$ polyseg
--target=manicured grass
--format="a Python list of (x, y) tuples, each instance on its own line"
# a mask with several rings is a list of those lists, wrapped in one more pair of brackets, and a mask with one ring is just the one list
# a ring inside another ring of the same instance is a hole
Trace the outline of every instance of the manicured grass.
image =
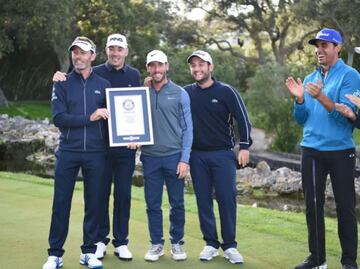
[[(17, 174), (5, 172), (0, 172), (0, 236), (1, 240), (0, 249), (0, 268), (18, 269), (27, 268), (40, 268), (47, 257), (46, 250), (48, 246), (47, 241), (51, 211), (53, 190), (53, 181), (24, 174)], [(245, 263), (239, 267), (246, 269), (272, 269), (293, 268), (293, 265), (301, 261), (307, 254), (307, 239), (304, 215), (300, 213), (281, 212), (267, 209), (247, 207), (239, 205), (238, 210), (237, 234), (238, 248), (244, 257)], [(186, 217), (185, 246), (188, 256), (187, 262), (174, 262), (169, 255), (168, 216), (168, 199), (164, 195), (164, 231), (166, 242), (165, 248), (166, 252), (159, 262), (149, 263), (144, 261), (143, 257), (149, 245), (149, 239), (146, 214), (142, 188), (133, 187), (132, 194), (132, 203), (130, 227), (129, 246), (134, 255), (134, 260), (130, 262), (124, 262), (119, 260), (112, 254), (113, 250), (112, 246), (108, 246), (108, 254), (103, 261), (105, 268), (170, 268), (174, 269), (195, 268), (237, 268), (220, 256), (209, 262), (203, 263), (198, 260), (198, 255), (204, 244), (199, 228), (195, 199), (194, 195), (186, 195)], [(80, 245), (82, 241), (82, 229), (83, 207), (82, 184), (78, 182), (73, 199), (69, 234), (65, 246), (64, 269), (85, 268), (79, 264)], [(329, 268), (339, 268), (340, 247), (337, 238), (337, 229), (336, 220), (327, 218), (327, 251)]]
[(50, 101), (20, 101), (18, 102), (10, 102), (9, 107), (0, 106), (0, 114), (7, 114), (10, 116), (21, 116), (30, 119), (42, 119), (46, 118), (50, 119), (51, 117), (51, 108)]

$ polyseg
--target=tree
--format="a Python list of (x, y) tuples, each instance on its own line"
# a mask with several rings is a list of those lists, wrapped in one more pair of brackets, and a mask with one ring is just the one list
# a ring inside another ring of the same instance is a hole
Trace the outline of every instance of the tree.
[(49, 42), (58, 56), (60, 66), (69, 64), (68, 56), (64, 56), (63, 47), (68, 44), (71, 37), (69, 33), (76, 31), (72, 22), (76, 2), (69, 0), (58, 1), (40, 0), (35, 1), (27, 0), (19, 0), (7, 1), (1, 0), (0, 4), (2, 7), (0, 14), (1, 19), (0, 24), (0, 59), (17, 49), (23, 49), (27, 47), (29, 43), (29, 39), (34, 35), (34, 32), (41, 32), (43, 36), (43, 43)]
[(343, 41), (343, 45), (347, 52), (347, 64), (352, 65), (354, 57), (354, 49), (360, 42), (360, 19), (358, 15), (360, 12), (360, 0), (318, 0), (320, 1), (303, 0), (301, 5), (296, 7), (299, 16), (303, 17), (305, 21), (311, 22), (315, 21), (320, 23), (319, 31), (321, 27), (334, 28), (338, 30), (342, 33)]
[(121, 1), (113, 0), (79, 0), (75, 1), (69, 0), (58, 1), (52, 0), (18, 0), (8, 1), (0, 0), (0, 51), (0, 85), (10, 100), (19, 99), (48, 98), (51, 84), (51, 75), (57, 70), (67, 71), (70, 61), (68, 47), (72, 40), (79, 35), (85, 35), (93, 39), (98, 46), (98, 60), (105, 61), (104, 50), (107, 34), (119, 32), (126, 35), (130, 44), (130, 54), (127, 61), (144, 70), (146, 53), (152, 49), (159, 48), (161, 43), (166, 43), (167, 37), (166, 31), (176, 15), (171, 3), (164, 0), (125, 0)]
[[(184, 0), (188, 8), (199, 8), (205, 11), (208, 15), (206, 19), (208, 24), (207, 29), (212, 29), (211, 36), (198, 33), (207, 45), (215, 44), (220, 50), (229, 51), (234, 55), (246, 61), (254, 61), (263, 66), (268, 60), (267, 55), (270, 53), (277, 64), (283, 65), (288, 56), (298, 49), (302, 48), (304, 40), (311, 34), (317, 32), (312, 28), (307, 28), (306, 26), (299, 28), (299, 22), (293, 10), (301, 2), (297, 0), (281, 0), (277, 1), (257, 0), (222, 0), (218, 1), (212, 0)], [(233, 36), (237, 36), (238, 45), (242, 46), (247, 40), (251, 40), (257, 55), (248, 55), (239, 51), (229, 39), (224, 37), (224, 32), (230, 32)], [(292, 39), (289, 38), (293, 32), (296, 32), (296, 38)], [(213, 29), (216, 29), (215, 34)]]

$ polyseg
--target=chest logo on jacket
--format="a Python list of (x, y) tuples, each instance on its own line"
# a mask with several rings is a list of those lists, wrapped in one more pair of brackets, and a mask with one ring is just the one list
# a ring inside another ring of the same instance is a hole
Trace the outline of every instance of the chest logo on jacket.
[(218, 99), (213, 98), (211, 101), (213, 103), (218, 103), (219, 102)]

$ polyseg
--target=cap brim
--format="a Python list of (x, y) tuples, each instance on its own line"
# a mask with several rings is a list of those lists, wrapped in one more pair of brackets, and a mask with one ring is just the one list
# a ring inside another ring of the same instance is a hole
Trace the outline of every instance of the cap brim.
[(115, 46), (122, 47), (120, 48), (125, 48), (126, 49), (128, 47), (127, 44), (121, 44), (118, 42), (108, 42), (106, 45), (106, 47)]
[(309, 44), (313, 45), (317, 44), (315, 43), (320, 39), (312, 39), (308, 41)]
[(316, 45), (316, 42), (319, 41), (323, 41), (336, 44), (339, 45), (340, 45), (342, 44), (334, 41), (331, 41), (323, 39), (312, 39), (307, 42), (312, 45)]
[(190, 63), (191, 58), (197, 55), (191, 55), (187, 58), (187, 62)]
[(360, 47), (355, 47), (354, 50), (357, 54), (360, 54)]
[(69, 48), (68, 50), (70, 51), (76, 46), (83, 50), (84, 51), (88, 52), (89, 51), (96, 52), (91, 48), (92, 47), (85, 44), (79, 42), (79, 43), (72, 44)]

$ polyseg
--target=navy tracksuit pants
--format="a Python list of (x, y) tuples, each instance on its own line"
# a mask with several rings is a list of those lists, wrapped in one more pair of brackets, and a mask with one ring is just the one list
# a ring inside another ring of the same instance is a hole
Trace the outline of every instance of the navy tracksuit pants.
[(64, 252), (63, 247), (68, 233), (69, 221), (73, 191), (80, 168), (83, 176), (84, 192), (85, 212), (83, 226), (83, 243), (81, 247), (82, 253), (95, 253), (96, 249), (96, 241), (98, 229), (99, 195), (99, 191), (101, 184), (105, 162), (105, 152), (74, 152), (57, 150), (56, 154), (55, 177), (54, 193), (52, 213), (49, 237), (49, 243), (50, 247), (48, 250), (49, 257), (50, 255), (61, 257)]
[[(236, 231), (236, 162), (235, 153), (231, 150), (205, 151), (192, 150), (190, 160), (190, 170), (197, 202), (200, 225), (203, 237), (207, 245), (217, 248), (221, 246), (223, 250), (237, 247), (237, 242), (235, 241)], [(216, 224), (213, 205), (214, 191), (219, 210), (221, 229), (221, 234), (223, 241), (221, 245), (218, 239)]]
[(338, 222), (338, 233), (342, 250), (342, 255), (341, 260), (342, 264), (356, 265), (358, 239), (357, 224), (355, 208), (356, 204), (354, 180), (355, 157), (355, 153), (354, 149), (350, 149), (337, 151), (319, 151), (308, 148), (303, 148), (302, 155), (302, 183), (306, 207), (306, 218), (308, 230), (308, 241), (311, 258), (315, 261), (324, 262), (326, 258), (325, 247), (325, 233), (324, 210), (326, 179), (329, 174), (335, 199)]
[(131, 194), (132, 178), (135, 167), (135, 160), (136, 150), (127, 149), (126, 147), (115, 147), (108, 149), (104, 175), (103, 180), (104, 178), (103, 184), (101, 187), (101, 197), (100, 202), (101, 206), (100, 213), (100, 220), (98, 241), (103, 241), (106, 245), (111, 240), (107, 237), (110, 231), (109, 208), (109, 200), (111, 192), (111, 187), (113, 181), (114, 185), (113, 193), (114, 197), (113, 208), (113, 236), (114, 238), (112, 242), (115, 247), (128, 244), (129, 225), (131, 201)]
[(179, 179), (176, 174), (178, 164), (182, 153), (178, 153), (173, 155), (161, 157), (153, 157), (142, 154), (140, 159), (143, 163), (144, 175), (144, 189), (147, 208), (148, 225), (152, 244), (164, 244), (163, 231), (163, 219), (161, 206), (164, 182), (166, 185), (170, 207), (170, 240), (172, 244), (183, 244), (184, 229), (185, 221), (184, 194), (184, 179)]

